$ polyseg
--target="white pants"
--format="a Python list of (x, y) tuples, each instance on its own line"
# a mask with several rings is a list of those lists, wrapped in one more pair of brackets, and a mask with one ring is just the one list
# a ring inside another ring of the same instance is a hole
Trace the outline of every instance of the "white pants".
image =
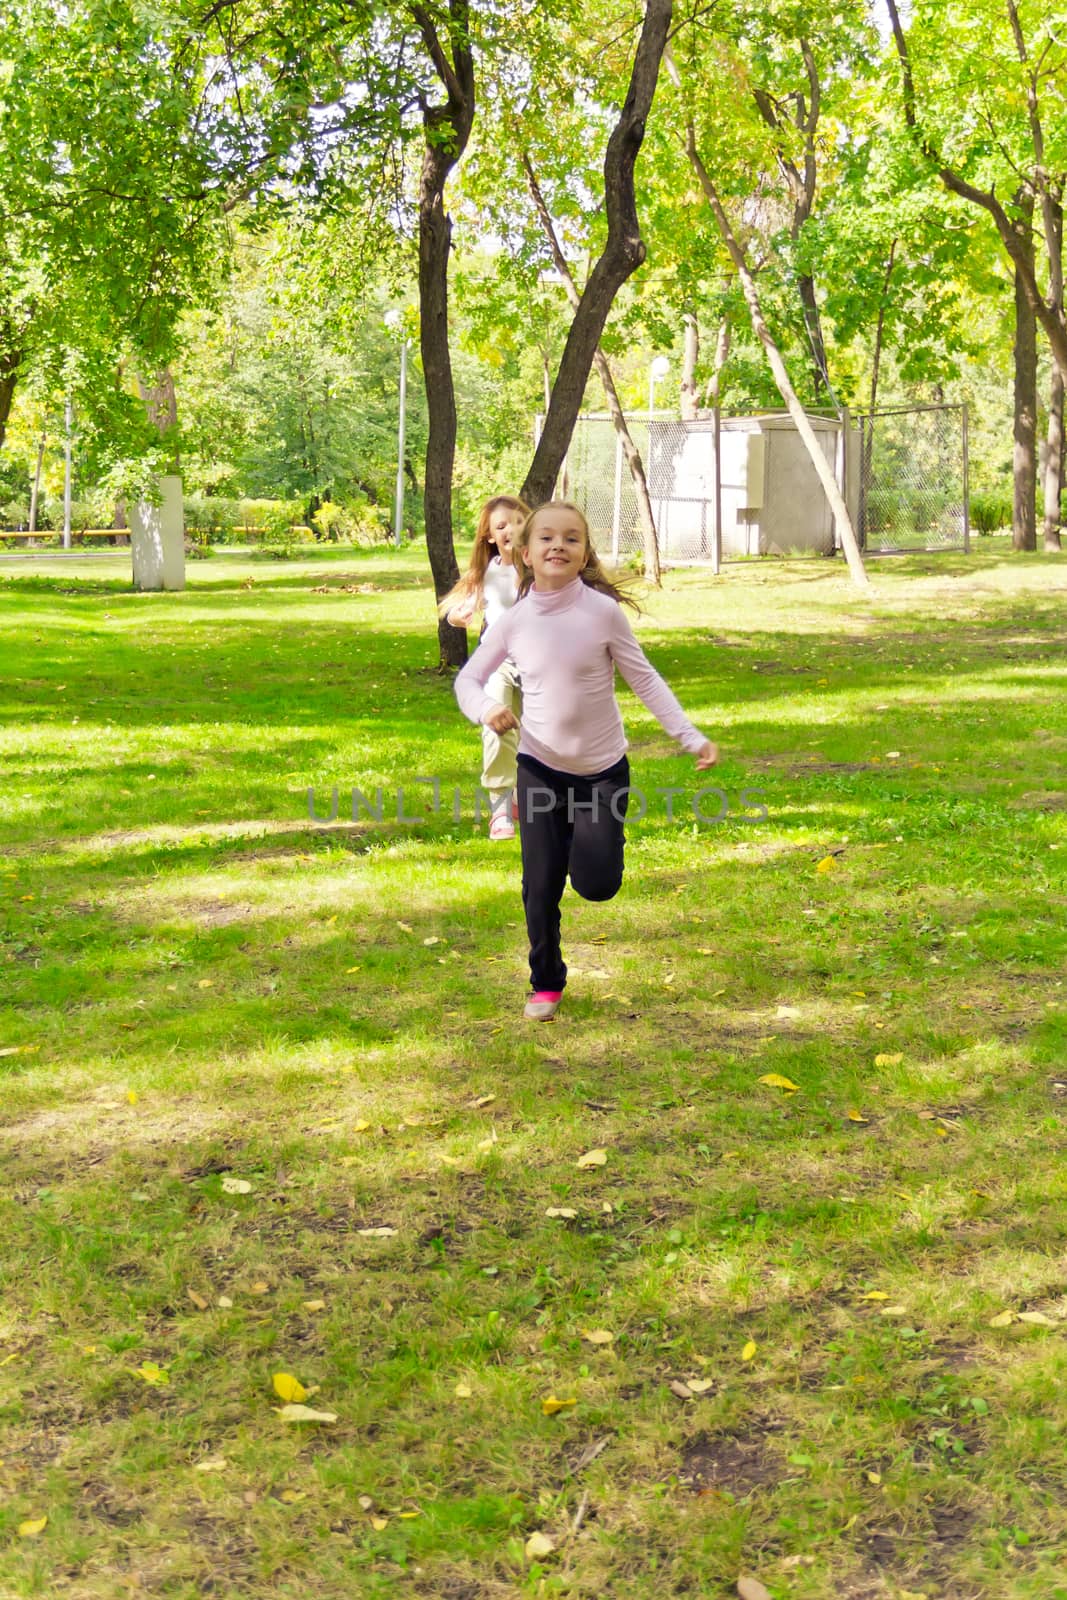
[[(500, 735), (483, 723), (482, 729), (483, 751), (483, 767), (480, 786), (494, 798), (501, 798), (515, 788), (517, 767), (516, 758), (519, 741), (519, 728), (514, 728)], [(494, 700), (511, 711), (517, 719), (521, 719), (522, 697), (518, 673), (512, 661), (507, 658), (486, 682), (485, 691)]]

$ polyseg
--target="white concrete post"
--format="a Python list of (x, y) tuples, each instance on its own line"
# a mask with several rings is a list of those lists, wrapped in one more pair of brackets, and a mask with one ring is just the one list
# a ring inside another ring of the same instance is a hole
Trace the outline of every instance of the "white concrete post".
[(140, 500), (130, 506), (131, 550), (134, 588), (138, 590), (183, 590), (185, 586), (184, 559), (184, 527), (182, 481), (180, 475), (171, 474), (160, 477), (161, 503), (156, 506)]

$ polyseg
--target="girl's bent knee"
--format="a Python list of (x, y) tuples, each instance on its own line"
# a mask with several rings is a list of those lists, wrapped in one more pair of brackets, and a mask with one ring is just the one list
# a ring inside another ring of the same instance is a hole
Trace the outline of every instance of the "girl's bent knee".
[(591, 902), (603, 902), (613, 899), (620, 890), (622, 882), (622, 873), (586, 880), (580, 875), (576, 878), (571, 875), (571, 886), (581, 898)]

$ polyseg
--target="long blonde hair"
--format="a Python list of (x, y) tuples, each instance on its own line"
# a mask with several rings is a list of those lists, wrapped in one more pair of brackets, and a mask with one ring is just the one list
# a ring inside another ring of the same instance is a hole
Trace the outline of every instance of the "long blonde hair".
[(491, 522), (494, 513), (502, 507), (519, 513), (525, 521), (530, 515), (529, 507), (519, 498), (508, 495), (497, 495), (487, 500), (481, 510), (476, 527), (475, 540), (467, 571), (438, 604), (439, 615), (445, 615), (463, 601), (474, 601), (476, 610), (481, 601), (485, 573), (496, 547), (490, 540)]
[[(554, 500), (543, 503), (526, 517), (516, 548), (521, 558), (527, 550), (537, 517), (543, 512), (555, 510), (568, 512), (578, 520), (584, 533), (586, 548), (586, 562), (579, 575), (585, 585), (612, 598), (617, 602), (628, 606), (636, 612), (640, 612), (640, 605), (617, 576), (609, 576), (602, 565), (591, 539), (588, 522), (580, 508), (570, 501)], [(524, 559), (519, 564), (519, 597), (524, 596), (533, 585), (534, 575)]]

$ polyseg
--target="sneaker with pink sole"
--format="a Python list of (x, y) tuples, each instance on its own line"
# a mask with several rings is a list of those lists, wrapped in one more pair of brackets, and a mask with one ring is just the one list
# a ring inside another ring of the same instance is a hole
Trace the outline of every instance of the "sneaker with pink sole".
[(562, 998), (562, 991), (535, 991), (525, 1005), (524, 1012), (525, 1018), (532, 1020), (549, 1020), (555, 1016)]

